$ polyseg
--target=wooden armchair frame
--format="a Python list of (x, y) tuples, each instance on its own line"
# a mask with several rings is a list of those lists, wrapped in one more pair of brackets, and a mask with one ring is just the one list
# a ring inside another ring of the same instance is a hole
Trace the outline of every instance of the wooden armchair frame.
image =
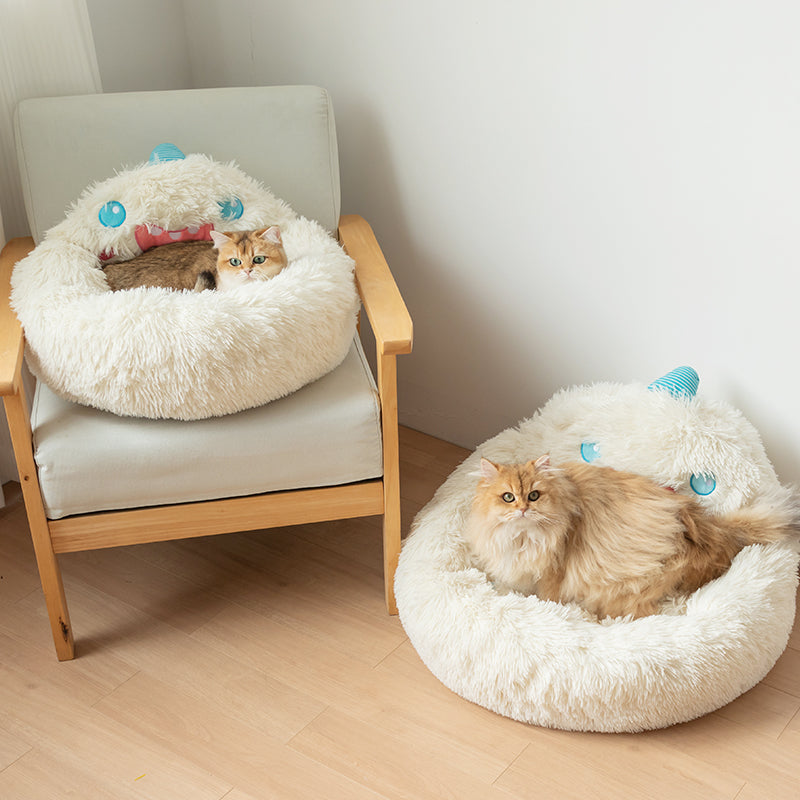
[(75, 656), (74, 640), (57, 555), (62, 553), (364, 516), (383, 515), (383, 554), (386, 604), (389, 613), (396, 614), (393, 585), (401, 541), (396, 356), (411, 352), (413, 336), (411, 319), (372, 230), (362, 217), (344, 214), (339, 223), (339, 240), (356, 264), (356, 283), (375, 338), (383, 440), (383, 478), (340, 486), (294, 490), (236, 498), (79, 515), (48, 521), (40, 490), (34, 458), (30, 415), (22, 380), (24, 333), (9, 303), (10, 279), (14, 265), (34, 247), (31, 237), (11, 240), (0, 254), (0, 384), (42, 586), (58, 659), (67, 661)]

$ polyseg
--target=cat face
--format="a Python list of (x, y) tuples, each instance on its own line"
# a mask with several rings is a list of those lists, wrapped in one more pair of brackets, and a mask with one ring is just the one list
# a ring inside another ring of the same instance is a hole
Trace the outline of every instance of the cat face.
[(251, 232), (235, 232), (223, 233), (212, 230), (210, 235), (218, 252), (217, 269), (217, 285), (219, 289), (226, 290), (255, 281), (269, 280), (277, 275), (287, 264), (287, 258), (282, 242), (280, 230), (276, 225), (271, 227)]
[(464, 536), (478, 567), (486, 572), (496, 584), (528, 594), (533, 593), (546, 565), (560, 563), (569, 537), (570, 526), (575, 516), (578, 499), (573, 485), (560, 470), (550, 467), (549, 456), (545, 455), (534, 461), (509, 465), (496, 464), (485, 459), (481, 463), (481, 476), (464, 529)]
[(554, 510), (553, 506), (555, 498), (551, 488), (555, 472), (550, 467), (549, 456), (545, 455), (535, 461), (507, 466), (496, 464), (484, 458), (481, 462), (481, 479), (475, 499), (475, 510), (498, 523), (525, 522), (539, 522), (547, 520)]

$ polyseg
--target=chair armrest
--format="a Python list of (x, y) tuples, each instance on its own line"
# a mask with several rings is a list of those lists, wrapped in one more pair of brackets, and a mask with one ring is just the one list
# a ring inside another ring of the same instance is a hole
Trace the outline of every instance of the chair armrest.
[(343, 215), (340, 220), (339, 229), (340, 242), (356, 264), (356, 283), (374, 334), (379, 353), (383, 355), (399, 355), (411, 352), (413, 340), (413, 326), (410, 316), (371, 227), (363, 218), (357, 215)]
[(15, 264), (29, 253), (35, 247), (31, 237), (11, 239), (0, 253), (0, 397), (15, 394), (19, 390), (24, 349), (24, 338), (21, 326), (10, 305), (10, 279)]

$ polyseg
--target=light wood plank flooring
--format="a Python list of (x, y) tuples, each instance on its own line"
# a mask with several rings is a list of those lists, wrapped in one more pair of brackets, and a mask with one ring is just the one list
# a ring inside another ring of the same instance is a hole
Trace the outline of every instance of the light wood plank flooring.
[[(0, 797), (4, 800), (105, 799), (256, 800), (263, 798), (505, 798), (577, 798), (796, 800), (800, 795), (800, 630), (796, 628), (788, 649), (765, 681), (735, 702), (700, 720), (666, 730), (636, 735), (579, 734), (539, 729), (506, 719), (460, 699), (438, 682), (421, 663), (397, 620), (384, 613), (378, 518), (67, 555), (61, 558), (79, 652), (75, 662), (56, 662), (18, 490), (11, 483), (9, 505), (0, 512)], [(406, 429), (402, 430), (402, 487), (406, 525), (465, 454), (461, 449)]]

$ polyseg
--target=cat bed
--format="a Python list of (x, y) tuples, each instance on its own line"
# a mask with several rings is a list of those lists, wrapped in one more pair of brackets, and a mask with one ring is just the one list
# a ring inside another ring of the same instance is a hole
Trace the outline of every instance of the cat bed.
[[(222, 415), (256, 407), (290, 393), (328, 373), (344, 359), (353, 340), (358, 304), (353, 262), (320, 224), (297, 215), (289, 206), (234, 165), (217, 163), (203, 154), (184, 155), (175, 145), (158, 145), (147, 161), (88, 188), (61, 222), (46, 233), (41, 243), (13, 269), (11, 303), (25, 331), (28, 363), (35, 375), (65, 399), (125, 416), (190, 420)], [(279, 224), (289, 264), (277, 277), (226, 291), (180, 292), (155, 287), (111, 292), (101, 267), (103, 261), (125, 261), (149, 248), (174, 241), (210, 238), (210, 230), (251, 230)]]
[(643, 474), (680, 492), (694, 494), (711, 513), (731, 511), (765, 495), (783, 492), (756, 430), (735, 408), (696, 396), (697, 373), (682, 368), (649, 386), (605, 384), (577, 387), (560, 392), (531, 418), (485, 442), (454, 471), (415, 520), (401, 553), (394, 586), (401, 622), (424, 663), (447, 687), (470, 701), (523, 722), (568, 730), (619, 732), (661, 728), (706, 714), (735, 699), (762, 679), (785, 649), (794, 619), (798, 561), (797, 542), (746, 547), (734, 559), (729, 571), (687, 597), (674, 599), (658, 614), (636, 619), (596, 619), (578, 607), (500, 591), (472, 563), (461, 534), (479, 478), (480, 457), (503, 463), (524, 462), (549, 451), (554, 464), (580, 459)]

